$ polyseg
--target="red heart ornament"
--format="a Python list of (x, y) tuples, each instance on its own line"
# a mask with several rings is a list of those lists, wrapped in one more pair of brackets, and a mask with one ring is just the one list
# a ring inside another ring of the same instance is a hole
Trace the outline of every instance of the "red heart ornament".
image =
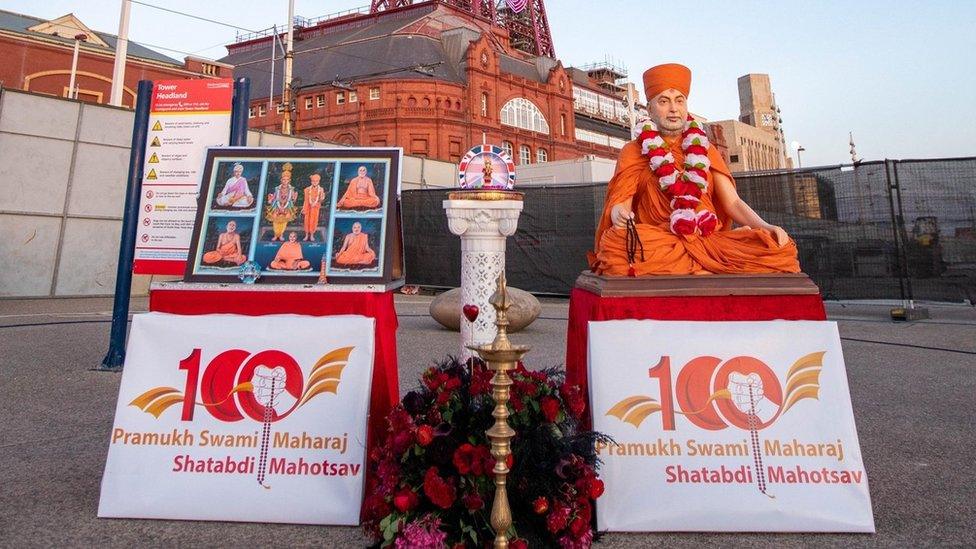
[(477, 318), (479, 314), (480, 310), (478, 306), (472, 304), (468, 304), (463, 306), (462, 310), (464, 315), (468, 320), (468, 321), (473, 323)]

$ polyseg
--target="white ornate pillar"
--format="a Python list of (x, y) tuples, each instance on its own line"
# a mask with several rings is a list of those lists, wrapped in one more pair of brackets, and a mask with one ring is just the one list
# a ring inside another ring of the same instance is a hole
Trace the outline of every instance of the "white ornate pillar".
[(461, 306), (477, 305), (479, 312), (474, 322), (470, 322), (462, 312), (460, 322), (461, 334), (460, 357), (465, 360), (474, 354), (465, 345), (489, 344), (494, 338), (496, 330), (494, 309), (489, 303), (489, 299), (495, 290), (498, 276), (505, 268), (506, 238), (516, 231), (519, 216), (523, 206), (522, 193), (507, 191), (458, 191), (449, 194), (449, 199), (443, 202), (451, 232), (461, 237)]

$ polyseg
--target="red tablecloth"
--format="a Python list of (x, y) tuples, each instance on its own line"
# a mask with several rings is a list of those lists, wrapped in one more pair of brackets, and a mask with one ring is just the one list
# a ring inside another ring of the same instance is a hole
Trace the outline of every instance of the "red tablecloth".
[(826, 320), (826, 313), (820, 295), (771, 295), (630, 297), (602, 297), (581, 288), (574, 288), (571, 294), (566, 359), (567, 383), (580, 385), (584, 395), (588, 395), (587, 361), (588, 357), (588, 321), (633, 319), (640, 320), (729, 321), (794, 320)]
[(376, 323), (374, 364), (367, 438), (367, 452), (385, 427), (384, 419), (399, 400), (398, 367), (396, 337), (398, 322), (392, 292), (377, 293), (359, 292), (248, 291), (244, 292), (166, 289), (155, 289), (150, 292), (149, 311), (188, 315), (213, 314), (236, 314), (254, 316), (277, 314), (293, 314), (319, 316), (354, 314), (374, 318)]

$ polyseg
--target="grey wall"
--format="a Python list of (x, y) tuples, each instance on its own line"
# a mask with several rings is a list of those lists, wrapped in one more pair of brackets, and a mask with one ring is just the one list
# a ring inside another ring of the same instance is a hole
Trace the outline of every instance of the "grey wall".
[[(30, 297), (112, 296), (114, 291), (128, 161), (134, 112), (128, 110), (0, 88), (0, 298)], [(405, 157), (402, 189), (452, 187), (457, 174), (454, 164), (418, 158)], [(307, 139), (252, 131), (247, 138), (249, 146), (282, 147), (310, 144), (318, 148), (336, 145)], [(180, 278), (133, 276), (132, 295), (145, 295), (152, 280)]]
[[(132, 111), (7, 90), (0, 95), (0, 236), (0, 297), (109, 295), (113, 292), (133, 115)], [(137, 277), (132, 293), (145, 293), (149, 282), (147, 277)]]

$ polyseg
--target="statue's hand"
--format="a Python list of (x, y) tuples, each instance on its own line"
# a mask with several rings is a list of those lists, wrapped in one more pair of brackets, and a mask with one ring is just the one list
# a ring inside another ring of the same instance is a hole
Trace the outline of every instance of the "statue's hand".
[(634, 215), (626, 203), (620, 203), (613, 206), (611, 210), (611, 220), (614, 227), (622, 228), (626, 227), (627, 221), (634, 218)]
[(776, 240), (778, 245), (781, 247), (785, 245), (789, 242), (789, 237), (784, 229), (778, 226), (770, 225), (764, 229), (769, 232)]

